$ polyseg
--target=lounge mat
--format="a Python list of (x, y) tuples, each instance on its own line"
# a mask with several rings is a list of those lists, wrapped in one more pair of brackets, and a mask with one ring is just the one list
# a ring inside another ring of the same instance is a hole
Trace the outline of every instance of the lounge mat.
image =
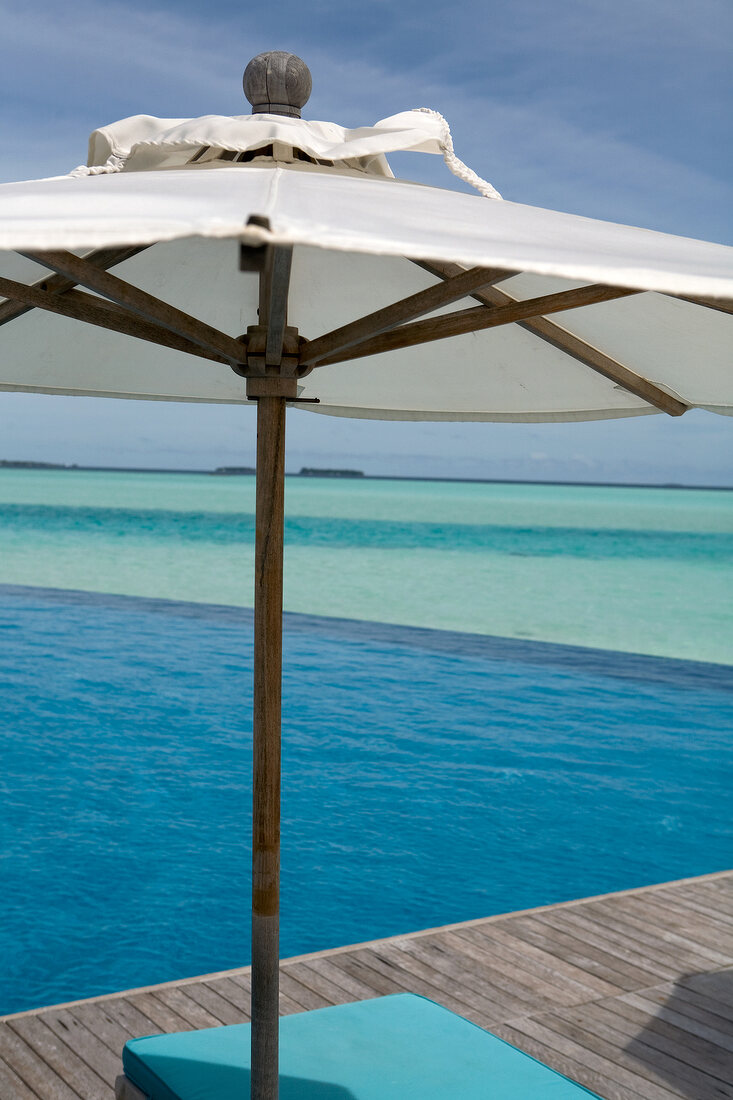
[[(395, 995), (286, 1016), (281, 1019), (280, 1100), (516, 1100), (585, 1100), (593, 1094), (496, 1037), (433, 1002), (412, 994)], [(123, 1051), (125, 1075), (152, 1100), (245, 1100), (250, 1094), (250, 1025), (235, 1025), (129, 1040)]]

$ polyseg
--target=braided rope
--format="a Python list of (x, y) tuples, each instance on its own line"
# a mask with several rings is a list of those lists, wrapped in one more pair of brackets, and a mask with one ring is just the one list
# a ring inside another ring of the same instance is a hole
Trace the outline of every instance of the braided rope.
[(81, 165), (69, 173), (70, 177), (75, 178), (80, 178), (97, 175), (120, 172), (124, 167), (127, 158), (117, 154), (112, 154), (103, 165), (97, 165), (93, 166)]
[(490, 183), (482, 178), (457, 157), (455, 153), (450, 128), (445, 118), (438, 112), (429, 108), (417, 108), (416, 111), (426, 114), (438, 121), (441, 127), (439, 142), (446, 165), (455, 176), (474, 188), (485, 197), (496, 200), (501, 200), (502, 196)]

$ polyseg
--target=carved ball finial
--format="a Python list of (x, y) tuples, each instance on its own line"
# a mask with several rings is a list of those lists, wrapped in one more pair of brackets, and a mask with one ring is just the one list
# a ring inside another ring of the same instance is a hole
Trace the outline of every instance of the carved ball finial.
[(243, 82), (244, 93), (252, 106), (252, 114), (268, 113), (300, 118), (302, 108), (310, 96), (312, 85), (311, 74), (306, 64), (296, 55), (282, 51), (271, 51), (260, 54), (251, 60), (244, 71)]

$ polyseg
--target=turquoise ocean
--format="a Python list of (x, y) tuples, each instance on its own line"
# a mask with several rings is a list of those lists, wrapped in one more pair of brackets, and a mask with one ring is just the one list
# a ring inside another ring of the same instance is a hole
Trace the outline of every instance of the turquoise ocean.
[[(733, 494), (726, 491), (291, 478), (287, 479), (283, 751), (283, 957), (549, 903), (720, 870), (733, 865), (733, 831), (725, 807), (733, 784)], [(249, 962), (252, 626), (254, 479), (250, 477), (3, 469), (0, 483), (0, 1014), (244, 965)]]
[[(285, 608), (291, 611), (733, 664), (733, 491), (304, 478), (289, 477), (286, 489), (286, 551)], [(253, 601), (254, 478), (234, 476), (0, 470), (0, 583), (34, 585), (250, 607)]]

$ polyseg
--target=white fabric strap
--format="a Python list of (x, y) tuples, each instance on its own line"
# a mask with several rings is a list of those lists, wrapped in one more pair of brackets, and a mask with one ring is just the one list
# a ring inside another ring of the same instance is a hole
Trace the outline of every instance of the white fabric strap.
[(447, 120), (438, 112), (429, 108), (416, 108), (415, 111), (430, 116), (439, 123), (441, 130), (439, 141), (444, 160), (448, 168), (455, 176), (474, 188), (486, 198), (501, 200), (502, 196), (490, 183), (482, 178), (455, 155), (451, 132)]

